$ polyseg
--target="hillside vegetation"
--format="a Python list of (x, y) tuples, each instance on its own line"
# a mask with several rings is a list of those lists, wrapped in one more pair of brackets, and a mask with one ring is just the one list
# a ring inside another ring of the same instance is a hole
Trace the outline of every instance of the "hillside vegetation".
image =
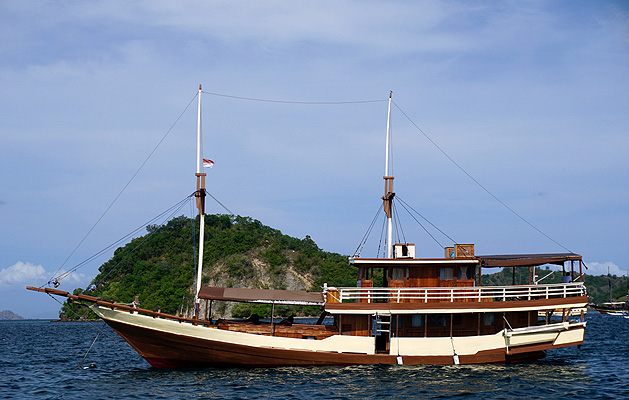
[[(324, 283), (333, 286), (353, 286), (356, 282), (357, 269), (349, 264), (346, 256), (322, 251), (308, 235), (303, 239), (293, 238), (248, 217), (215, 214), (205, 216), (204, 263), (202, 285), (215, 286), (272, 289), (307, 290), (320, 291)], [(96, 287), (90, 294), (108, 301), (131, 303), (135, 296), (139, 296), (141, 307), (169, 313), (185, 313), (192, 308), (196, 259), (196, 238), (198, 234), (198, 220), (181, 216), (173, 219), (164, 226), (149, 226), (145, 235), (116, 250), (113, 257), (99, 268), (100, 272), (91, 283)], [(213, 310), (213, 316), (248, 316), (250, 312), (270, 314), (270, 307), (246, 304), (230, 304), (227, 308), (224, 304)], [(71, 319), (86, 318), (92, 313), (74, 303), (65, 303), (61, 311), (62, 316)], [(319, 309), (297, 309), (285, 306), (275, 308), (278, 314), (318, 313)], [(76, 289), (75, 294), (82, 293), (84, 289)]]
[[(352, 286), (356, 284), (357, 268), (349, 264), (346, 256), (321, 250), (309, 236), (299, 239), (288, 236), (249, 217), (216, 214), (205, 216), (204, 264), (202, 285), (209, 286), (320, 291), (324, 283), (333, 286)], [(181, 216), (173, 219), (163, 226), (148, 226), (146, 235), (136, 238), (116, 250), (112, 258), (101, 266), (91, 285), (93, 289), (89, 294), (107, 301), (130, 303), (139, 295), (140, 307), (175, 314), (190, 314), (192, 309), (196, 259), (196, 238), (198, 234), (198, 220)], [(591, 302), (609, 301), (609, 286), (611, 281), (613, 299), (626, 299), (627, 283), (624, 277), (587, 276), (586, 281)], [(212, 317), (237, 316), (247, 317), (254, 312), (262, 316), (270, 316), (271, 306), (220, 302), (212, 311)], [(527, 284), (528, 280), (528, 268), (516, 268), (515, 281), (510, 267), (482, 277), (483, 285)], [(61, 318), (74, 319), (96, 317), (86, 308), (66, 301), (60, 313)], [(277, 306), (276, 315), (314, 315), (321, 311), (317, 308)], [(544, 279), (541, 283), (556, 283), (561, 280), (560, 270)], [(539, 280), (552, 271), (547, 268), (537, 268)], [(77, 294), (85, 292), (79, 288), (73, 292)]]

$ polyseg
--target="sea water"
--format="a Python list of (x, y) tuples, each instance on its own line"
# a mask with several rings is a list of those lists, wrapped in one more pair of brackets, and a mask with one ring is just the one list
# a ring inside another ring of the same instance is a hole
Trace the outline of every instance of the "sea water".
[(586, 342), (580, 349), (573, 347), (549, 351), (546, 358), (534, 362), (511, 365), (387, 366), (253, 368), (163, 370), (152, 368), (133, 349), (108, 327), (103, 328), (103, 322), (94, 322), (0, 321), (0, 399), (266, 399), (270, 398), (295, 399), (505, 399), (629, 399), (629, 319), (589, 312), (587, 316)]

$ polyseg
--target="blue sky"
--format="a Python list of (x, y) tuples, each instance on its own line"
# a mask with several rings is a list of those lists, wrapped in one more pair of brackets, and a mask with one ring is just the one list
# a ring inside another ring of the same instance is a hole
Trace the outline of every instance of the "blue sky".
[[(332, 102), (383, 100), (393, 91), (393, 168), (396, 194), (459, 243), (475, 243), (478, 254), (564, 252), (566, 248), (583, 255), (592, 273), (625, 274), (629, 267), (625, 258), (629, 205), (629, 8), (624, 1), (445, 1), (197, 2), (189, 1), (87, 2), (5, 1), (0, 4), (0, 142), (0, 307), (27, 317), (55, 317), (60, 305), (45, 295), (24, 291), (25, 285), (43, 285), (59, 267), (71, 268), (194, 191), (196, 107), (190, 106), (173, 129), (169, 130), (203, 84), (204, 155), (217, 163), (208, 173), (208, 190), (235, 213), (252, 217), (296, 238), (310, 235), (323, 250), (353, 254), (380, 204), (383, 188), (386, 102), (334, 105), (313, 105), (247, 101), (210, 94), (298, 102)], [(561, 246), (538, 233), (491, 197), (451, 162), (401, 114), (400, 109), (454, 160), (487, 189)], [(441, 248), (410, 220), (404, 225), (406, 239), (417, 244), (418, 255), (441, 256)], [(70, 290), (87, 284), (110, 253), (66, 278), (59, 289)], [(73, 251), (164, 136), (164, 141), (78, 249)], [(218, 205), (209, 203), (209, 212), (223, 212)]]

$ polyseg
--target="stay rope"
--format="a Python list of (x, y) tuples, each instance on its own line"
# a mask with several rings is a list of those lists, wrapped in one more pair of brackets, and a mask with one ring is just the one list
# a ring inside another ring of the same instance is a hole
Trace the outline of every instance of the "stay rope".
[(393, 100), (392, 102), (396, 107), (421, 134), (437, 149), (450, 161), (470, 179), (483, 190), (509, 211), (532, 228), (554, 243), (568, 252), (573, 253), (572, 251), (551, 237), (526, 219), (514, 210), (483, 185), (468, 172), (449, 155), (408, 116)]
[(442, 249), (444, 247), (430, 232), (411, 212), (412, 210), (416, 214), (422, 219), (429, 224), (443, 235), (449, 239), (453, 243), (458, 243), (425, 217), (414, 209), (406, 202), (398, 196), (397, 199), (401, 204), (402, 206), (409, 214)]
[(166, 214), (167, 212), (173, 210), (164, 219), (157, 229), (152, 230), (143, 240), (130, 251), (122, 257), (116, 265), (111, 269), (98, 282), (92, 286), (98, 287), (125, 259), (133, 253), (140, 247), (157, 233), (165, 224), (189, 202), (196, 192), (196, 191), (178, 203), (173, 206), (168, 210), (160, 214), (162, 216)]
[[(162, 217), (167, 214), (172, 215), (181, 209), (184, 204), (189, 201), (194, 194), (192, 194), (177, 203), (140, 226), (98, 252), (81, 262), (71, 269), (60, 275), (52, 278), (46, 283), (40, 286), (40, 288), (51, 283), (58, 287), (59, 282), (73, 272), (84, 266), (101, 255), (117, 246), (128, 238), (138, 233), (138, 232)], [(170, 211), (175, 210), (174, 213)]]
[[(49, 293), (46, 294), (52, 299), (58, 303), (63, 307), (64, 303), (63, 303), (56, 297)], [(95, 329), (100, 329), (94, 323), (99, 321), (100, 320), (85, 320)], [(75, 311), (71, 309), (68, 310), (73, 313), (78, 317), (83, 317)], [(103, 332), (104, 334), (110, 338), (115, 339), (115, 336), (110, 336), (107, 332)], [(75, 304), (83, 304), (78, 302)]]
[[(52, 274), (47, 284), (55, 281), (55, 276), (58, 283), (58, 274), (88, 237), (126, 190), (164, 141), (178, 123), (194, 101), (198, 95), (196, 91), (195, 94), (167, 131), (165, 133), (119, 192), (100, 216), (59, 267)], [(331, 105), (354, 104), (382, 102), (386, 101), (385, 99), (348, 101), (328, 102), (306, 101), (293, 101), (257, 98), (230, 95), (203, 91), (205, 93), (209, 95), (235, 99), (262, 102), (291, 104), (314, 105)], [(213, 196), (208, 193), (214, 200), (232, 215), (235, 214)], [(66, 273), (59, 276), (66, 277)], [(77, 268), (73, 268), (70, 272), (74, 271)], [(90, 259), (78, 265), (82, 265)]]
[(372, 220), (371, 223), (354, 253), (355, 256), (360, 255), (373, 228), (379, 216), (383, 209), (383, 205), (381, 204), (376, 214)]
[(287, 104), (315, 105), (332, 105), (355, 104), (373, 103), (380, 102), (384, 102), (389, 100), (387, 99), (363, 100), (351, 101), (338, 101), (334, 102), (312, 101), (293, 101), (272, 99), (268, 99), (245, 97), (224, 94), (202, 91), (202, 93), (214, 96), (222, 97), (241, 100), (260, 102)]
[(195, 95), (176, 119), (175, 121), (158, 142), (156, 145), (124, 186), (97, 220), (68, 256), (52, 275), (52, 276), (49, 282), (53, 280), (56, 275), (65, 265), (72, 256), (78, 249), (104, 217), (125, 191), (134, 179), (144, 167), (162, 143), (174, 128), (190, 106), (197, 97), (197, 92)]

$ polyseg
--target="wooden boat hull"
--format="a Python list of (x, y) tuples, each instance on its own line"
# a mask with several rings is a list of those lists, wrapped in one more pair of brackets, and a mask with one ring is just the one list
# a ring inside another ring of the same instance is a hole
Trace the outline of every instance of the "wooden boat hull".
[(616, 316), (621, 315), (629, 315), (629, 306), (623, 304), (623, 305), (618, 307), (614, 307), (595, 305), (591, 305), (592, 308), (601, 314), (616, 315)]
[(382, 364), (399, 364), (398, 349), (401, 356), (401, 363), (406, 365), (435, 364), (445, 365), (454, 363), (454, 346), (461, 364), (496, 363), (508, 363), (533, 360), (544, 357), (547, 349), (583, 344), (584, 324), (568, 329), (560, 328), (546, 332), (523, 332), (512, 335), (507, 340), (503, 334), (468, 337), (441, 338), (395, 338), (391, 340), (390, 354), (377, 354), (374, 349), (374, 338), (336, 335), (325, 340), (312, 340), (276, 337), (226, 331), (215, 328), (190, 324), (93, 306), (94, 310), (152, 366), (158, 368), (201, 367), (268, 367), (291, 366), (336, 366)]

